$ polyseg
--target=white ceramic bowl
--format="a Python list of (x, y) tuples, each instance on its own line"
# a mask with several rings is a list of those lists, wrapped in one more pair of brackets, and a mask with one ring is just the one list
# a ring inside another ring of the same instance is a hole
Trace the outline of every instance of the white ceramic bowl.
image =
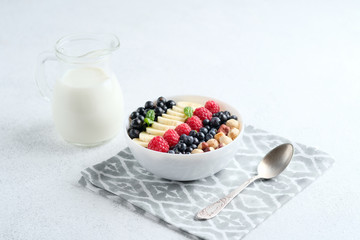
[(225, 111), (226, 110), (238, 117), (238, 120), (241, 124), (240, 134), (233, 142), (217, 150), (198, 154), (171, 154), (153, 151), (136, 144), (127, 134), (127, 130), (129, 126), (129, 122), (126, 117), (125, 132), (126, 140), (129, 147), (134, 156), (141, 165), (150, 172), (160, 177), (171, 180), (186, 181), (195, 180), (207, 177), (225, 168), (233, 158), (239, 146), (244, 130), (244, 125), (242, 117), (238, 111), (230, 105), (219, 100), (210, 97), (200, 96), (180, 95), (178, 96), (164, 96), (168, 99), (174, 100), (175, 102), (182, 101), (193, 102), (203, 104), (209, 100), (215, 100), (220, 106), (220, 110)]

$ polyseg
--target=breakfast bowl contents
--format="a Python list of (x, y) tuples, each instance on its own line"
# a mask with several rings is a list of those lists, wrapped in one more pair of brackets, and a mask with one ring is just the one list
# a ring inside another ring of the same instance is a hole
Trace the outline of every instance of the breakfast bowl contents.
[(176, 180), (194, 180), (206, 177), (219, 171), (225, 167), (233, 157), (238, 147), (244, 127), (242, 119), (239, 113), (230, 105), (218, 100), (212, 98), (199, 96), (178, 96), (174, 97), (160, 97), (154, 101), (148, 101), (129, 114), (126, 126), (126, 138), (131, 151), (135, 157), (144, 168), (158, 176), (169, 179)]
[(167, 101), (164, 97), (159, 97), (155, 103), (150, 101), (145, 103), (145, 108), (140, 107), (129, 115), (130, 127), (128, 130), (129, 137), (138, 144), (151, 150), (173, 154), (191, 154), (207, 152), (223, 147), (233, 141), (240, 133), (241, 126), (236, 115), (231, 115), (230, 111), (220, 111), (220, 107), (214, 100), (208, 100), (203, 106), (197, 103), (189, 102), (176, 102), (172, 100)]

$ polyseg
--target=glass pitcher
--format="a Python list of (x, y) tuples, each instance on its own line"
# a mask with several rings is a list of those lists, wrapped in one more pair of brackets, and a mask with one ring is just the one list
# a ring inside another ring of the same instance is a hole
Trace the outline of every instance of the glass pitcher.
[[(93, 146), (101, 144), (116, 136), (122, 126), (123, 108), (123, 98), (121, 89), (117, 79), (109, 64), (111, 54), (120, 47), (119, 39), (115, 35), (109, 34), (76, 34), (63, 37), (56, 42), (55, 51), (48, 51), (40, 54), (36, 74), (36, 83), (43, 97), (52, 103), (52, 109), (55, 126), (62, 137), (67, 141), (75, 145), (88, 146)], [(51, 60), (58, 61), (57, 77), (53, 88), (49, 87), (50, 85), (46, 78), (44, 66), (46, 62)]]

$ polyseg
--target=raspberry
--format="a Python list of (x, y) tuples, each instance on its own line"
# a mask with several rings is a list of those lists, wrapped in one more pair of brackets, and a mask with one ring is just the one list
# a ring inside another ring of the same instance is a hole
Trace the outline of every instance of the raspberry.
[(205, 119), (209, 119), (209, 121), (212, 117), (212, 113), (209, 110), (204, 107), (199, 107), (198, 109), (197, 107), (193, 113), (193, 115), (197, 116), (203, 121)]
[(191, 131), (191, 127), (186, 123), (183, 123), (179, 125), (175, 128), (175, 130), (178, 134), (180, 136), (183, 134), (189, 135), (190, 131)]
[(212, 114), (216, 113), (220, 111), (220, 106), (214, 101), (210, 100), (205, 103), (205, 108), (209, 110)]
[(164, 152), (168, 152), (169, 150), (169, 145), (162, 136), (157, 136), (153, 138), (152, 138), (148, 145), (148, 149), (154, 150), (155, 151)]
[(192, 130), (196, 130), (198, 132), (201, 130), (199, 129), (203, 127), (203, 124), (200, 118), (196, 116), (194, 116), (192, 117), (187, 119), (186, 123), (190, 126)]
[(178, 134), (175, 130), (171, 129), (168, 130), (164, 133), (163, 138), (166, 140), (170, 147), (171, 147), (177, 144), (179, 141), (180, 136)]

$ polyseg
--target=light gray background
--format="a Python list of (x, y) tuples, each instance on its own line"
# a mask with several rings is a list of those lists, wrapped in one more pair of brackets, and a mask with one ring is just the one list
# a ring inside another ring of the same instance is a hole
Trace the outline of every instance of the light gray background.
[(68, 33), (85, 32), (113, 32), (121, 39), (121, 49), (114, 54), (113, 65), (122, 86), (128, 112), (147, 100), (161, 95), (182, 94), (199, 94), (217, 97), (230, 102), (242, 112), (246, 122), (296, 141), (317, 147), (331, 154), (337, 160), (333, 168), (247, 236), (247, 240), (258, 239), (359, 239), (360, 205), (360, 164), (359, 160), (360, 110), (360, 1), (109, 1), (0, 1), (0, 216), (0, 239), (185, 239), (182, 235), (157, 224), (78, 186), (77, 182), (81, 170), (114, 155), (125, 145), (121, 134), (106, 145), (90, 149), (73, 147), (63, 142), (56, 133), (52, 123), (50, 105), (41, 99), (33, 80), (37, 54), (44, 50), (51, 49), (58, 38)]

